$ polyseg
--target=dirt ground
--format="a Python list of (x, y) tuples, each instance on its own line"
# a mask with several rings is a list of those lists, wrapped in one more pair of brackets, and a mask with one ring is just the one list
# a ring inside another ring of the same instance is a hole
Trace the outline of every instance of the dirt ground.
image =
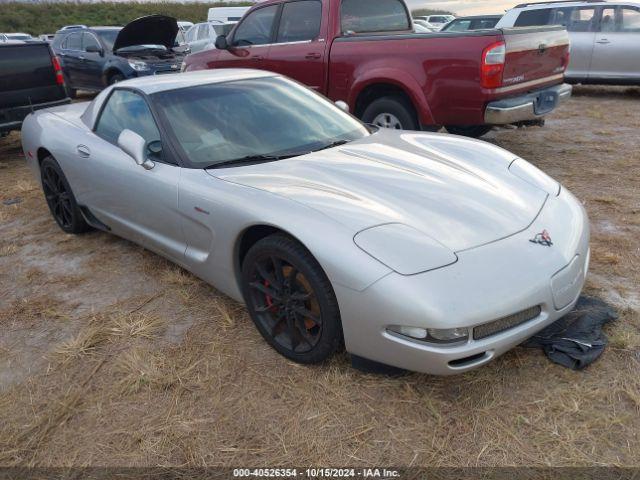
[(77, 466), (327, 466), (549, 466), (640, 465), (640, 89), (578, 87), (574, 97), (541, 128), (493, 131), (485, 138), (533, 162), (572, 190), (585, 204), (592, 222), (592, 263), (586, 291), (616, 306), (621, 319), (605, 329), (611, 342), (601, 359), (583, 372), (574, 372), (550, 363), (540, 351), (518, 348), (479, 370), (447, 379), (413, 373), (397, 379), (354, 371), (344, 353), (325, 365), (309, 367), (293, 364), (274, 352), (261, 338), (242, 307), (194, 277), (133, 244), (99, 231), (76, 237), (61, 233), (49, 214), (42, 195), (25, 167), (17, 132), (0, 141), (0, 465)]

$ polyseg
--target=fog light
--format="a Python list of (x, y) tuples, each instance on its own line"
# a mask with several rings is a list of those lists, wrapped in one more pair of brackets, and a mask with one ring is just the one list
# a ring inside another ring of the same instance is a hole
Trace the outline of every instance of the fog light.
[(413, 338), (418, 339), (423, 339), (427, 337), (427, 330), (422, 328), (415, 327), (401, 326), (391, 326), (387, 328), (393, 332)]
[(437, 341), (444, 342), (453, 342), (462, 340), (467, 338), (469, 334), (468, 328), (453, 328), (451, 329), (428, 329), (428, 335), (432, 338)]

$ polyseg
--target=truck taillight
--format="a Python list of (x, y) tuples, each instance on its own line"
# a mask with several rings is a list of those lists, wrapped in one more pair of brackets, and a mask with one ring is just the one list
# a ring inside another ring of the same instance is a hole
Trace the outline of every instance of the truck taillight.
[(485, 48), (482, 55), (481, 72), (481, 86), (484, 88), (497, 88), (502, 86), (503, 75), (506, 56), (506, 46), (504, 42), (496, 42)]
[(564, 71), (568, 68), (570, 61), (570, 48), (567, 48), (566, 52), (564, 54), (562, 59), (562, 63), (563, 71)]
[(59, 60), (56, 56), (52, 56), (52, 64), (53, 66), (56, 79), (56, 83), (59, 85), (64, 85), (64, 79), (61, 67)]

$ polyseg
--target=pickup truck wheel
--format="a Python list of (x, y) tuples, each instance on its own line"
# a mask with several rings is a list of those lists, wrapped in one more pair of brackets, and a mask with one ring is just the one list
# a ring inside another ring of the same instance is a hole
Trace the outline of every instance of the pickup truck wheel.
[(375, 125), (383, 128), (387, 128), (405, 130), (417, 130), (419, 129), (413, 108), (407, 100), (399, 96), (389, 96), (377, 99), (367, 106), (362, 116), (363, 122)]
[(90, 226), (86, 222), (78, 206), (70, 186), (61, 168), (57, 162), (53, 157), (49, 156), (41, 162), (41, 177), (44, 195), (47, 203), (52, 215), (62, 230), (67, 233), (78, 234), (90, 230)]
[(337, 301), (331, 283), (317, 261), (302, 244), (283, 234), (274, 234), (259, 241), (248, 251), (242, 265), (242, 285), (243, 295), (250, 315), (260, 333), (273, 348), (285, 357), (297, 362), (306, 364), (323, 362), (342, 347), (342, 329)]
[(445, 126), (445, 128), (448, 132), (452, 134), (476, 138), (483, 136), (491, 130), (493, 126), (487, 125), (478, 125), (474, 126)]

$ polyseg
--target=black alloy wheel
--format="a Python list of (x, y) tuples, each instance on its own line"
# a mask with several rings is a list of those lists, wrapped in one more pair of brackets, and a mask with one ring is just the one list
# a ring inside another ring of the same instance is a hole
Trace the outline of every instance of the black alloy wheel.
[(60, 167), (52, 157), (46, 157), (41, 164), (41, 179), (45, 198), (52, 215), (62, 230), (68, 233), (82, 233), (90, 228), (83, 218), (69, 185)]
[(315, 363), (323, 361), (330, 356), (342, 345), (342, 332), (337, 303), (334, 292), (328, 279), (315, 259), (301, 244), (284, 235), (277, 234), (265, 238), (258, 242), (248, 252), (243, 263), (243, 292), (252, 318), (263, 337), (279, 352), (288, 358), (301, 363)]

